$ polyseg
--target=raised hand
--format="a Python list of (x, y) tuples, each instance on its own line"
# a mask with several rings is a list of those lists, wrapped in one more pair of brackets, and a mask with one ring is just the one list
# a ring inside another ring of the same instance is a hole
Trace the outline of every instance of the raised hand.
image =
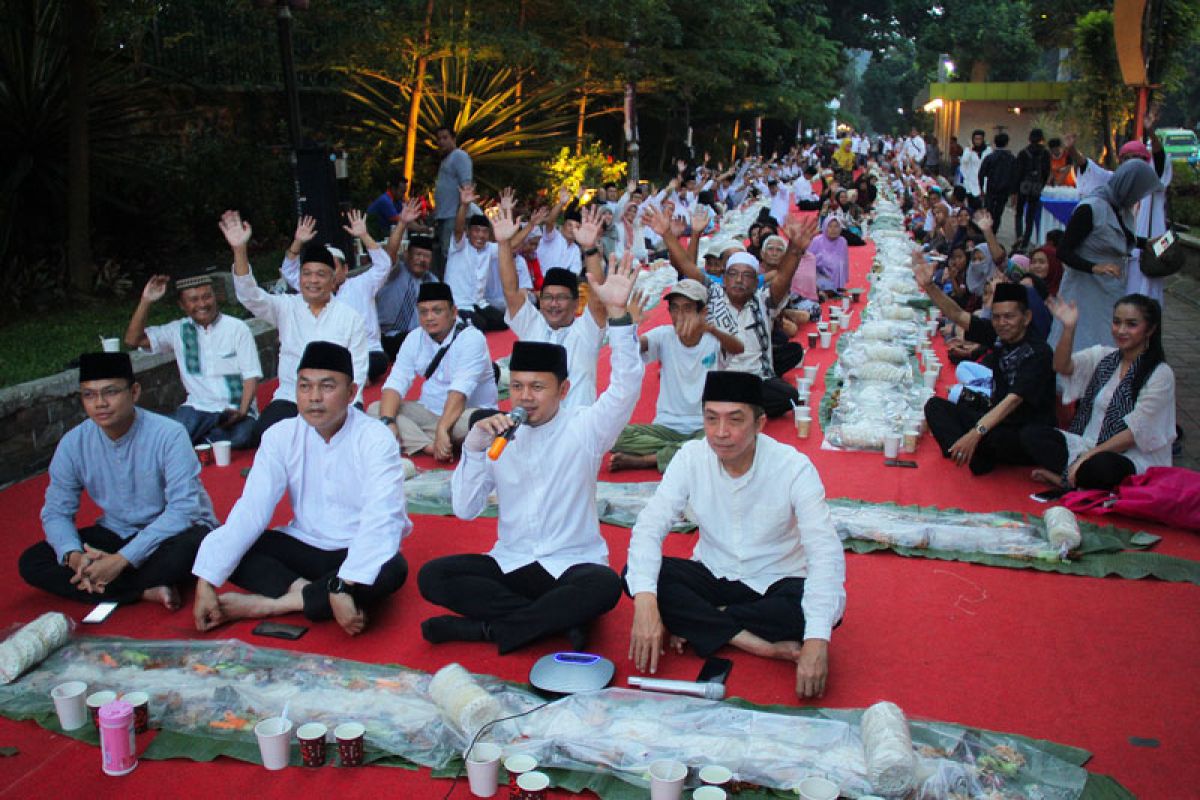
[(914, 276), (918, 285), (923, 291), (927, 291), (931, 286), (933, 282), (934, 267), (932, 263), (928, 262), (919, 251), (914, 250), (912, 258)]
[(806, 251), (809, 245), (816, 236), (818, 231), (817, 215), (810, 215), (800, 220), (790, 220), (784, 227), (784, 232), (790, 243), (794, 243), (802, 251)]
[(359, 211), (355, 209), (351, 209), (347, 214), (349, 225), (344, 225), (343, 229), (356, 238), (362, 239), (369, 236), (365, 216)]
[(985, 232), (992, 229), (993, 223), (992, 215), (986, 210), (981, 209), (974, 214), (973, 220), (978, 227)]
[(513, 218), (512, 208), (502, 206), (492, 210), (490, 217), (496, 241), (500, 243), (508, 242), (518, 231), (518, 226)]
[(670, 222), (671, 230), (674, 236), (677, 238), (683, 235), (686, 230), (687, 223), (685, 219), (678, 216), (672, 215)]
[(294, 236), (294, 241), (302, 245), (306, 244), (314, 238), (317, 234), (316, 221), (314, 217), (306, 215), (301, 217), (298, 222)]
[(402, 207), (399, 219), (400, 224), (406, 227), (410, 225), (422, 216), (422, 211), (421, 204), (414, 200), (410, 200)]
[(561, 187), (558, 193), (558, 206), (565, 206), (570, 202), (572, 195), (570, 190), (566, 187)]
[(542, 225), (549, 219), (549, 208), (542, 206), (533, 211), (530, 217), (530, 225), (537, 227)]
[(219, 226), (228, 244), (234, 249), (245, 248), (251, 238), (252, 229), (249, 223), (243, 221), (237, 211), (229, 210), (224, 212), (219, 222)]
[(1061, 322), (1065, 328), (1072, 328), (1076, 326), (1079, 318), (1079, 311), (1077, 305), (1074, 301), (1067, 302), (1057, 297), (1048, 297), (1045, 303), (1055, 318)]
[(634, 285), (636, 276), (636, 268), (633, 262), (632, 252), (628, 249), (615, 269), (611, 269), (604, 283), (599, 285), (595, 284), (590, 273), (586, 273), (592, 291), (611, 313), (625, 309)]
[(645, 209), (642, 214), (643, 223), (646, 225), (660, 237), (667, 235), (670, 229), (670, 223), (668, 218), (659, 210), (644, 204)]
[(169, 284), (169, 277), (165, 275), (153, 275), (147, 282), (142, 293), (142, 299), (149, 303), (154, 303), (161, 299), (165, 294)]
[(700, 236), (707, 227), (709, 220), (709, 214), (707, 208), (703, 206), (699, 206), (692, 212), (691, 219), (691, 227), (693, 235)]
[(515, 197), (515, 193), (512, 187), (506, 187), (500, 192), (499, 199), (499, 204), (500, 208), (510, 210), (514, 208), (516, 203)]
[(601, 206), (589, 206), (582, 209), (581, 214), (581, 222), (575, 234), (576, 242), (581, 249), (589, 249), (594, 246), (596, 241), (600, 234), (602, 225), (600, 220), (602, 211)]
[(468, 183), (459, 187), (459, 193), (460, 203), (463, 205), (469, 205), (477, 200), (477, 196), (474, 184)]
[(649, 301), (649, 296), (643, 291), (634, 291), (629, 300), (626, 307), (631, 316), (635, 327), (641, 323), (645, 313), (645, 308)]

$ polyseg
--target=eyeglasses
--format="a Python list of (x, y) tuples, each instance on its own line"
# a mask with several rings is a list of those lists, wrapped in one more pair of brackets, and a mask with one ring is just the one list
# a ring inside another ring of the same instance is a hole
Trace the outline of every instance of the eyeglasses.
[(84, 402), (94, 402), (101, 397), (106, 401), (112, 401), (123, 393), (129, 390), (129, 386), (123, 387), (109, 386), (98, 391), (94, 390), (82, 390), (79, 395)]
[(564, 294), (555, 294), (541, 293), (541, 301), (545, 303), (565, 303), (573, 301), (573, 297), (570, 293)]
[(751, 282), (757, 280), (757, 275), (754, 271), (736, 270), (727, 270), (725, 273), (725, 280), (732, 282)]

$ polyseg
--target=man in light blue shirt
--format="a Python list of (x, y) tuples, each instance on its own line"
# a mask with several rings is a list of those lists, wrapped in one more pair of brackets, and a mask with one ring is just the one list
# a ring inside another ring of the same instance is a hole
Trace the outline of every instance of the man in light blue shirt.
[(436, 271), (440, 279), (443, 275), (450, 247), (460, 200), (459, 189), (473, 182), (473, 166), (470, 156), (462, 149), (457, 146), (455, 132), (447, 126), (441, 126), (434, 132), (441, 157), (435, 186), (434, 211), (439, 249)]
[[(200, 466), (185, 427), (173, 420), (135, 407), (140, 393), (128, 353), (89, 353), (80, 357), (80, 396), (88, 419), (69, 431), (59, 443), (49, 469), (50, 481), (41, 515), (46, 541), (31, 546), (20, 557), (19, 572), (28, 584), (66, 598), (92, 603), (106, 601), (129, 603), (140, 599), (160, 602), (171, 611), (181, 605), (176, 585), (187, 579), (202, 537), (217, 524), (210, 500), (199, 479)], [(76, 528), (75, 519), (83, 490), (101, 508), (102, 516), (90, 527)]]

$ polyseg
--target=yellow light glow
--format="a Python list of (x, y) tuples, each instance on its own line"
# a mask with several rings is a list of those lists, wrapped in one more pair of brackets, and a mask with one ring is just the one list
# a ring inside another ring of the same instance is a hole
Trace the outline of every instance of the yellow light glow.
[(935, 98), (924, 104), (923, 109), (926, 113), (932, 113), (944, 107), (944, 101), (940, 98)]

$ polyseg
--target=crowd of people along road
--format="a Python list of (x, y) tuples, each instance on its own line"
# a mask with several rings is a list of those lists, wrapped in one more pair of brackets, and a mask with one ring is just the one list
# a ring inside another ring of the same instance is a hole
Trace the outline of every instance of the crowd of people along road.
[[(203, 632), (233, 620), (299, 613), (358, 635), (409, 574), (401, 543), (422, 530), (406, 513), (404, 455), (422, 453), (453, 464), (452, 511), (465, 520), (480, 515), (493, 492), (499, 501), (496, 544), (488, 553), (450, 555), (418, 566), (419, 593), (447, 611), (420, 626), (428, 642), (492, 642), (503, 654), (560, 633), (584, 650), (593, 622), (628, 595), (635, 608), (628, 655), (638, 670), (656, 671), (667, 650), (709, 655), (725, 646), (795, 662), (797, 696), (820, 697), (828, 680), (830, 639), (845, 610), (844, 559), (819, 476), (807, 456), (763, 434), (765, 419), (787, 413), (798, 395), (782, 377), (805, 357), (795, 334), (849, 287), (849, 248), (862, 245), (884, 180), (911, 211), (916, 279), (961, 335), (948, 343), (955, 358), (975, 364), (968, 403), (934, 398), (926, 411), (944, 455), (982, 475), (999, 463), (1031, 463), (1038, 479), (1064, 486), (1112, 486), (1126, 475), (1170, 461), (1174, 426), (1173, 376), (1161, 348), (1161, 305), (1140, 292), (1111, 298), (1139, 244), (1136, 205), (1157, 202), (1164, 177), (1160, 146), (1125, 145), (1115, 174), (1077, 155), (1070, 137), (1046, 150), (1037, 131), (1023, 154), (1012, 157), (1002, 133), (989, 149), (977, 131), (968, 151), (912, 135), (811, 142), (770, 158), (680, 160), (665, 186), (637, 183), (556, 195), (552, 205), (519, 199), (510, 189), (487, 201), (476, 193), (472, 162), (449, 128), (441, 128), (434, 208), (404, 198), (406, 183), (397, 175), (364, 214), (349, 212), (344, 230), (362, 243), (370, 267), (353, 276), (343, 252), (323, 244), (313, 218), (299, 219), (281, 271), (294, 293), (269, 293), (255, 282), (247, 254), (253, 228), (236, 210), (223, 213), (218, 226), (231, 251), (237, 301), (279, 329), (279, 386), (261, 414), (253, 401), (262, 372), (248, 326), (220, 312), (209, 274), (174, 276), (182, 319), (147, 328), (148, 309), (167, 295), (172, 276), (151, 277), (124, 336), (128, 347), (174, 354), (188, 398), (170, 417), (138, 408), (139, 385), (127, 353), (87, 353), (80, 360), (80, 398), (88, 419), (66, 434), (54, 455), (42, 516), (45, 539), (24, 551), (19, 572), (30, 585), (72, 600), (154, 601), (177, 610), (182, 586), (194, 581), (194, 624)], [(1034, 163), (1043, 182), (1063, 176), (1094, 185), (1063, 235), (1026, 256), (1005, 251), (994, 235), (1009, 193), (1032, 199), (1019, 178)], [(663, 479), (633, 528), (624, 575), (614, 572), (597, 520), (594, 487), (606, 461), (609, 470), (655, 466)], [(242, 494), (223, 524), (214, 516), (192, 445), (219, 440), (257, 451)], [(506, 327), (518, 335), (508, 367), (510, 400), (527, 416), (523, 428), (496, 460), (485, 454), (516, 422), (496, 409), (498, 375), (482, 332)], [(650, 297), (634, 289), (642, 265), (665, 257), (679, 276), (665, 294), (670, 323), (638, 333)], [(691, 559), (663, 558), (662, 543), (676, 514), (690, 505), (700, 529)], [(661, 366), (654, 423), (629, 425), (648, 362)], [(1055, 428), (1055, 372), (1079, 407), (1068, 430)], [(726, 210), (761, 208), (746, 230), (722, 229)], [(597, 362), (605, 339), (612, 352), (610, 386), (597, 394)], [(83, 491), (102, 509), (94, 525), (75, 522)], [(267, 528), (286, 491), (295, 517), (285, 527)], [(361, 390), (382, 378), (382, 398), (364, 411)], [(1096, 323), (1111, 316), (1111, 337), (1099, 342)], [(418, 399), (405, 399), (418, 377), (424, 380)]]

